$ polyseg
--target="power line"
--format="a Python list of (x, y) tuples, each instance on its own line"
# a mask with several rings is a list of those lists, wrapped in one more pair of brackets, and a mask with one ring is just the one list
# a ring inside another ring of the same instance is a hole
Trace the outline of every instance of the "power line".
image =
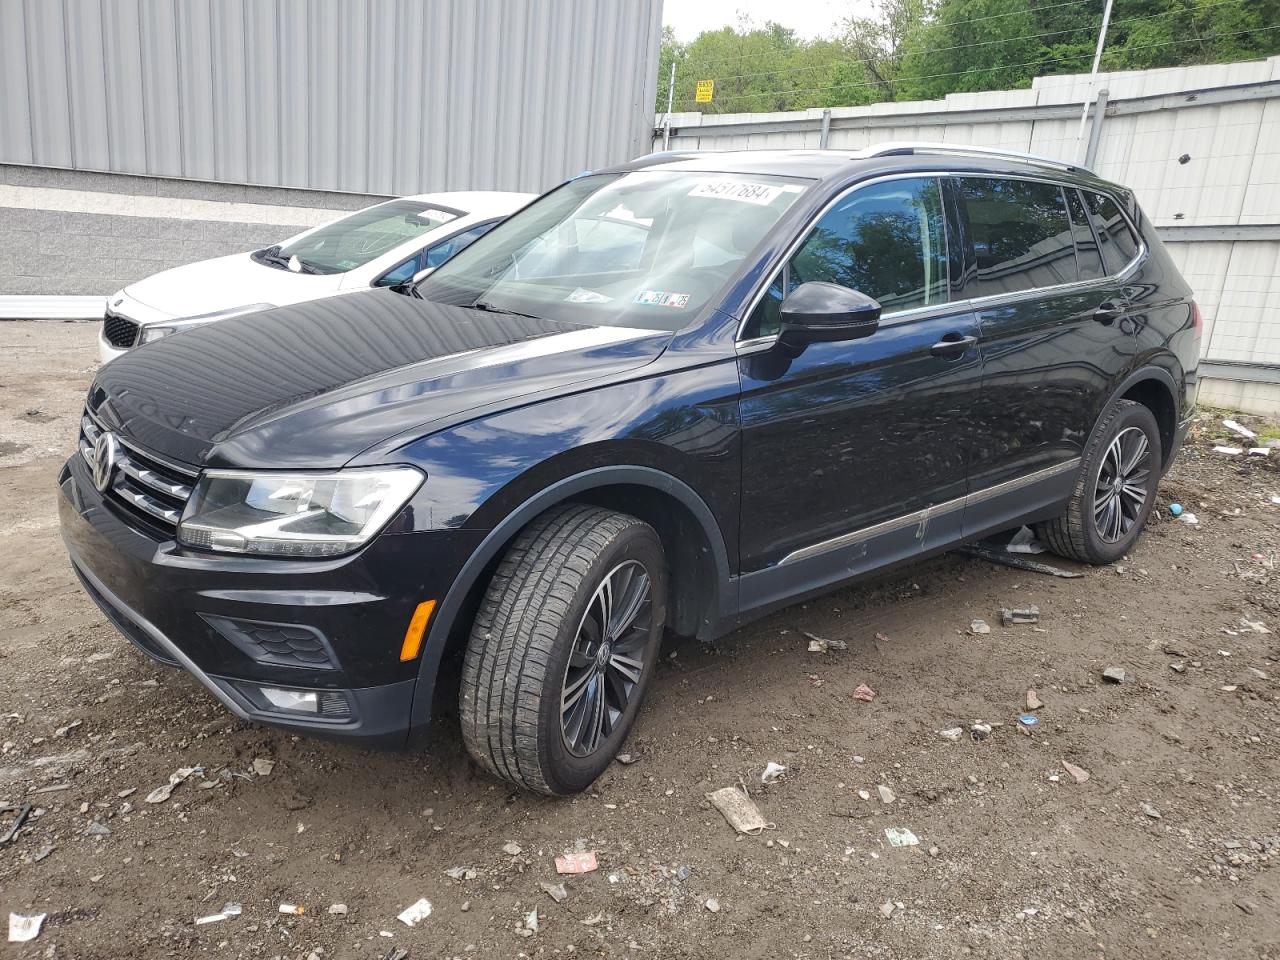
[[(1000, 64), (987, 67), (927, 75), (914, 76), (847, 84), (843, 83), (817, 87), (767, 91), (721, 98), (720, 102), (733, 101), (763, 97), (822, 92), (832, 90), (843, 90), (920, 80), (933, 79), (1031, 66), (1042, 66), (1091, 58), (1092, 53), (1084, 53), (1079, 55), (1013, 64)], [(1123, 47), (1125, 52), (1189, 43), (1199, 43), (1245, 35), (1259, 34), (1280, 29), (1280, 24), (1268, 27), (1147, 44)], [(686, 98), (676, 103), (691, 103), (695, 101)]]
[[(835, 66), (874, 63), (884, 58), (878, 57), (868, 57), (859, 59), (842, 58), (811, 65), (757, 73), (713, 78), (717, 83), (735, 80), (781, 75), (829, 68)], [(921, 50), (922, 55), (1014, 42), (1020, 40), (1039, 39), (1084, 30), (1094, 30), (1092, 25), (1084, 24), (1079, 26), (1055, 31), (975, 42)], [(1144, 21), (1175, 14), (1194, 14), (1230, 3), (1239, 3), (1245, 0), (1218, 0), (1218, 2), (1203, 5), (1193, 10), (1173, 9), (1154, 14), (1111, 21), (1112, 25)], [(702, 66), (701, 61), (693, 66)]]
[[(1048, 5), (1038, 5), (1033, 9), (1025, 9), (956, 21), (952, 22), (950, 26), (956, 27), (974, 23), (1033, 13), (1069, 6), (1077, 6), (1083, 3), (1092, 3), (1096, 0), (1066, 0), (1062, 2)], [(697, 61), (700, 67), (708, 64), (758, 58), (760, 53), (754, 53)]]

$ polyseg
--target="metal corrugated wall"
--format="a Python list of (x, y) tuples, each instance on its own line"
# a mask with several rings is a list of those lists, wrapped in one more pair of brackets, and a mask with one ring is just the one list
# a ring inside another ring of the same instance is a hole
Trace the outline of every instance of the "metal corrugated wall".
[(386, 194), (463, 189), (541, 190), (579, 172), (648, 151), (660, 34), (661, 0), (0, 0), (0, 162), (229, 182)]

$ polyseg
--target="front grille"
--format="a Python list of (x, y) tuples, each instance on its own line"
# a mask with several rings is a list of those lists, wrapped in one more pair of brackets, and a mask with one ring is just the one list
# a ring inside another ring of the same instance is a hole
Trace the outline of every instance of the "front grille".
[(111, 346), (121, 349), (126, 349), (134, 346), (138, 336), (139, 324), (130, 318), (107, 310), (104, 315), (103, 326), (104, 337)]
[[(120, 448), (108, 488), (104, 493), (113, 502), (129, 513), (168, 535), (173, 535), (186, 503), (191, 494), (198, 472), (152, 456), (120, 440)], [(103, 429), (87, 410), (82, 417), (79, 450), (92, 471), (94, 464), (94, 447)]]

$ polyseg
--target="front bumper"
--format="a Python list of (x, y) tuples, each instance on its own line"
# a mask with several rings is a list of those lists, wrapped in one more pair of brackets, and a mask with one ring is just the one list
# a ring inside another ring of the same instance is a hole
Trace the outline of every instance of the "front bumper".
[[(60, 475), (59, 518), (72, 565), (91, 597), (127, 638), (154, 659), (186, 669), (232, 712), (243, 718), (303, 733), (387, 745), (402, 744), (409, 732), (419, 662), (399, 660), (404, 633), (418, 602), (445, 593), (449, 576), (440, 564), (421, 563), (421, 557), (449, 555), (436, 540), (448, 534), (425, 532), (381, 535), (356, 555), (320, 562), (213, 556), (186, 550), (138, 526), (94, 489), (82, 457), (70, 458)], [(345, 701), (346, 707), (323, 716), (264, 709), (260, 686), (315, 692), (325, 704)], [(299, 638), (297, 652), (288, 637)]]

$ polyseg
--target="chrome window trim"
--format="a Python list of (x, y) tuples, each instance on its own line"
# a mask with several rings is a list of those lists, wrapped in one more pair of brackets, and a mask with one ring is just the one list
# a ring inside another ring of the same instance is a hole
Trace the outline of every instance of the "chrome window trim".
[[(840, 193), (824, 205), (787, 248), (780, 262), (760, 283), (753, 293), (738, 325), (735, 340), (740, 344), (752, 344), (751, 353), (763, 348), (753, 346), (764, 341), (776, 342), (777, 335), (743, 339), (746, 325), (770, 286), (824, 217), (839, 203), (860, 189), (880, 183), (903, 179), (980, 177), (989, 179), (1018, 180), (1047, 183), (1063, 189), (1085, 190), (1107, 196), (1114, 202), (1138, 241), (1138, 249), (1133, 259), (1118, 272), (1096, 279), (952, 301), (888, 313), (882, 316), (881, 322), (896, 322), (900, 319), (915, 319), (920, 312), (948, 308), (985, 307), (1017, 302), (1043, 293), (1063, 293), (1128, 279), (1150, 252), (1142, 233), (1137, 229), (1123, 203), (1105, 189), (1065, 182), (1062, 178), (1050, 175), (1002, 174), (977, 171), (921, 170), (883, 175), (858, 182)], [(1085, 205), (1087, 216), (1094, 216)], [(949, 231), (946, 231), (949, 252)]]
[(1082, 459), (1078, 457), (1059, 464), (941, 503), (907, 514), (800, 548), (789, 553), (778, 562), (777, 566), (798, 562), (847, 546), (890, 533), (952, 511), (981, 503), (999, 496), (1079, 468)]

